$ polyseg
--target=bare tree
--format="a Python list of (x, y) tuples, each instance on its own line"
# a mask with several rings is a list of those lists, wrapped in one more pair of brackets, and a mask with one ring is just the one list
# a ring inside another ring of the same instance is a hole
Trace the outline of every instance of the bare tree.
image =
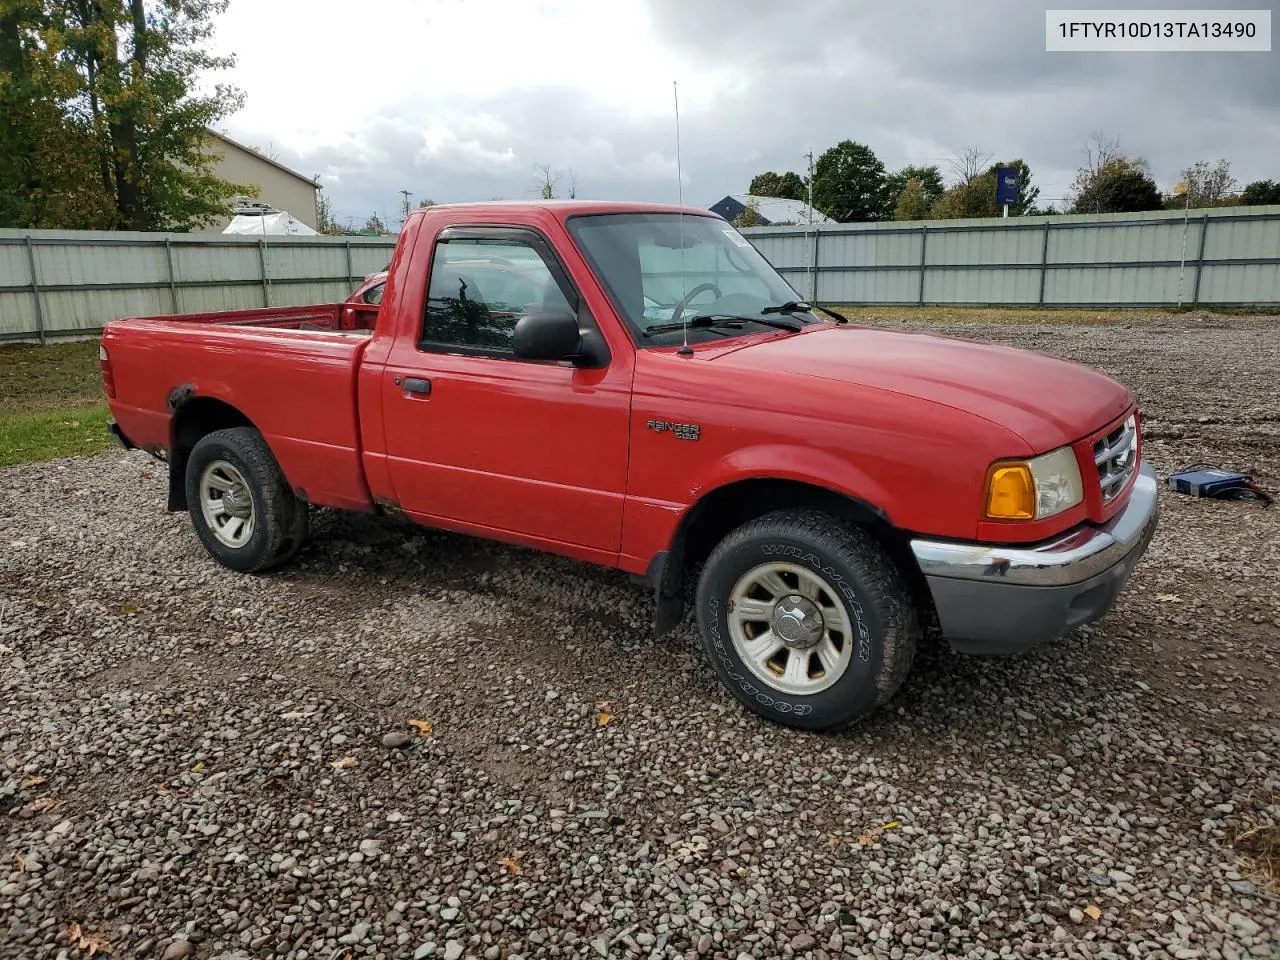
[(1082, 166), (1078, 168), (1076, 177), (1070, 189), (1069, 208), (1081, 212), (1103, 212), (1103, 194), (1095, 188), (1105, 173), (1144, 176), (1149, 173), (1147, 162), (1142, 157), (1125, 157), (1119, 138), (1097, 130), (1089, 136), (1082, 150), (1085, 160)]
[(576, 173), (571, 167), (566, 174), (569, 182), (568, 195), (570, 199), (576, 198), (577, 186), (578, 178)]
[(978, 145), (970, 146), (949, 161), (949, 165), (959, 184), (967, 184), (988, 171), (993, 155), (983, 150)]
[(1230, 162), (1222, 158), (1212, 167), (1207, 161), (1199, 161), (1181, 172), (1188, 185), (1188, 206), (1200, 208), (1220, 206), (1235, 195), (1238, 183), (1234, 176), (1230, 173)]
[(1085, 163), (1081, 169), (1092, 178), (1096, 177), (1105, 166), (1124, 157), (1119, 138), (1109, 136), (1102, 132), (1094, 132), (1087, 141), (1083, 149), (1085, 156)]
[(555, 188), (564, 176), (560, 170), (552, 170), (549, 164), (543, 163), (538, 163), (533, 166), (538, 176), (535, 186), (541, 199), (555, 199)]

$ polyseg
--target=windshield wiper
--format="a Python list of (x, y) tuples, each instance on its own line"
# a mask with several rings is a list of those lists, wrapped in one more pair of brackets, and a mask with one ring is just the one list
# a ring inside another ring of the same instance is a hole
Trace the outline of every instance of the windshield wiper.
[(807, 311), (813, 308), (809, 303), (802, 301), (789, 301), (782, 304), (769, 306), (761, 309), (760, 314), (787, 313), (795, 313)]
[(700, 321), (726, 325), (733, 324), (741, 325), (744, 321), (793, 332), (799, 332), (802, 328), (801, 324), (769, 319), (756, 315), (718, 314), (703, 314), (693, 317), (691, 322)]
[(763, 308), (760, 312), (764, 314), (779, 313), (794, 313), (807, 311), (818, 310), (832, 317), (842, 323), (849, 323), (848, 318), (837, 312), (821, 306), (802, 301), (789, 301), (783, 304)]
[[(725, 327), (740, 328), (743, 324), (735, 318), (724, 318), (717, 316), (694, 316), (687, 321), (687, 327), (692, 328), (711, 328), (723, 326)], [(683, 330), (686, 326), (686, 321), (671, 323), (653, 324), (642, 331), (642, 336), (648, 336), (659, 333), (671, 332)]]
[[(688, 319), (688, 328), (714, 328), (719, 327), (740, 328), (746, 323), (754, 323), (791, 332), (798, 332), (803, 328), (797, 324), (752, 315), (722, 314), (700, 314)], [(644, 336), (659, 333), (683, 330), (686, 324), (682, 321), (672, 323), (667, 323), (650, 326), (643, 331)]]

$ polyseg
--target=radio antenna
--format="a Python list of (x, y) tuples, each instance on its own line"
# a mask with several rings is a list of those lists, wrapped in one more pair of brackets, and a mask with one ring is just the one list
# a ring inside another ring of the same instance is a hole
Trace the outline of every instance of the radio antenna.
[(681, 305), (683, 343), (678, 355), (687, 356), (693, 353), (688, 343), (688, 319), (685, 301), (687, 283), (685, 273), (683, 221), (682, 178), (678, 101), (678, 84), (673, 80), (673, 95), (675, 107), (676, 141), (677, 185), (678, 204), (680, 208), (678, 215), (678, 224), (680, 251)]

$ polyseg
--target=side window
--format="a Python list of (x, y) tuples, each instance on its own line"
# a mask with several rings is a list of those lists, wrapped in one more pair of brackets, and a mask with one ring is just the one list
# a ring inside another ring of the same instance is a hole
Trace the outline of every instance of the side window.
[(437, 243), (432, 258), (422, 336), (423, 347), (462, 347), (501, 354), (510, 352), (515, 325), (525, 314), (556, 309), (572, 309), (556, 280), (537, 251), (529, 244), (515, 239), (446, 239)]
[(385, 282), (377, 285), (369, 289), (362, 298), (366, 304), (380, 304), (385, 286)]

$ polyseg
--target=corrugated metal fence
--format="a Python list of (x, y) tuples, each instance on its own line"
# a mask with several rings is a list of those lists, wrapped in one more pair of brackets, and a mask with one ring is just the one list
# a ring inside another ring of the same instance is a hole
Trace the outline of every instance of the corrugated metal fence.
[(282, 237), (82, 231), (30, 231), (0, 230), (0, 340), (73, 336), (97, 333), (107, 321), (121, 317), (335, 302), (345, 299), (367, 274), (384, 269), (394, 248), (395, 238), (355, 237)]
[[(752, 228), (742, 231), (802, 294), (822, 303), (1057, 305), (1280, 305), (1280, 206), (1150, 213), (862, 224)], [(384, 268), (394, 248), (394, 237), (275, 237), (97, 232), (0, 230), (0, 340), (92, 334), (116, 317), (342, 301), (367, 274)]]
[(750, 228), (741, 231), (801, 294), (819, 303), (1125, 306), (1208, 305), (1254, 306), (1280, 304), (1280, 206), (1140, 213), (828, 225)]

